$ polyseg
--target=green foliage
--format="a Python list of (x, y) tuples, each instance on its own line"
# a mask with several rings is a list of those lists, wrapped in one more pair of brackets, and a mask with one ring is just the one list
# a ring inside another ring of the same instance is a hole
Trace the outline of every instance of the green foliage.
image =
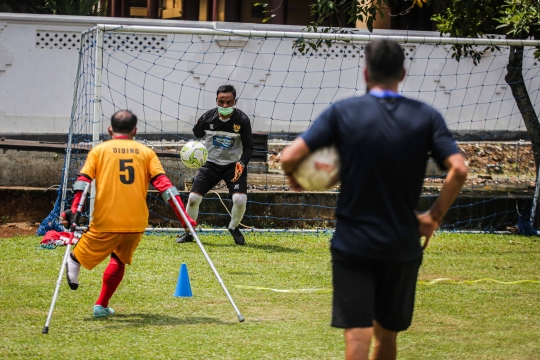
[(53, 14), (64, 15), (71, 15), (94, 16), (98, 16), (102, 14), (104, 10), (98, 10), (97, 5), (99, 4), (99, 0), (48, 0), (46, 3), (48, 7), (52, 10)]
[[(335, 1), (327, 0), (318, 0), (309, 6), (311, 15), (315, 16), (316, 20), (312, 22), (302, 30), (309, 32), (317, 32), (335, 34), (352, 34), (355, 30), (346, 30), (341, 27), (327, 27), (323, 26), (325, 21), (339, 15), (340, 9), (346, 2), (346, 0), (339, 0)], [(316, 50), (325, 44), (328, 48), (332, 46), (332, 40), (308, 40), (301, 38), (293, 42), (293, 48), (303, 54), (307, 52), (311, 49)], [(365, 9), (361, 6), (364, 4), (373, 3), (369, 0), (353, 0), (350, 7), (346, 11), (349, 18), (349, 22), (355, 21), (357, 17), (356, 12), (361, 11), (359, 16), (363, 16)], [(379, 4), (387, 0), (373, 0), (374, 6), (371, 6), (370, 12), (376, 12), (375, 7)], [(373, 19), (370, 18), (370, 23), (372, 25)]]
[[(262, 11), (262, 13), (269, 13), (268, 16), (263, 19), (262, 22), (267, 22), (276, 16), (276, 14), (270, 14), (274, 12), (282, 6), (283, 0), (281, 0), (279, 5), (274, 9), (266, 10)], [(252, 7), (253, 6), (259, 6), (265, 8), (270, 4), (268, 3), (253, 3)]]
[[(451, 1), (441, 14), (435, 15), (431, 18), (437, 23), (437, 28), (441, 34), (448, 34), (453, 37), (476, 38), (486, 36), (493, 39), (493, 35), (485, 35), (494, 33), (499, 23), (495, 19), (502, 4), (503, 0), (483, 0), (479, 2), (472, 0), (464, 1)], [(459, 61), (463, 57), (470, 56), (473, 60), (474, 64), (477, 65), (481, 59), (483, 54), (489, 51), (499, 50), (499, 48), (494, 46), (490, 47), (482, 47), (467, 45), (454, 45), (452, 57)]]
[[(448, 34), (453, 37), (477, 38), (481, 37), (494, 38), (493, 34), (502, 33), (508, 38), (525, 39), (529, 37), (538, 38), (540, 27), (540, 6), (538, 0), (454, 0), (449, 2), (447, 7), (439, 14), (431, 17), (437, 24), (437, 29), (443, 34)], [(482, 47), (467, 45), (455, 45), (453, 57), (458, 61), (465, 56), (470, 56), (477, 65), (483, 54), (488, 51), (500, 50), (494, 46)]]
[(326, 21), (339, 14), (341, 8), (348, 2), (349, 6), (345, 10), (348, 17), (348, 22), (355, 22), (356, 20), (365, 21), (369, 31), (373, 31), (373, 23), (377, 18), (377, 16), (384, 17), (384, 13), (383, 10), (389, 8), (389, 0), (354, 0), (350, 1), (344, 0), (318, 0), (310, 6), (311, 15), (315, 16), (316, 20), (309, 25), (312, 27), (320, 27)]
[[(390, 0), (317, 0), (310, 6), (310, 14), (316, 18), (303, 30), (310, 32), (319, 32), (337, 34), (354, 34), (355, 30), (345, 30), (342, 26), (336, 27), (325, 27), (324, 24), (339, 16), (340, 11), (345, 11), (349, 23), (354, 23), (358, 20), (364, 22), (371, 33), (373, 30), (373, 24), (378, 17), (383, 18), (390, 7)], [(305, 53), (311, 48), (315, 50), (325, 44), (330, 47), (332, 42), (328, 40), (308, 40), (300, 39), (294, 42), (293, 48), (297, 49), (301, 53)], [(410, 8), (399, 15), (407, 14), (415, 5), (421, 7), (429, 0), (412, 0)], [(401, 2), (406, 0), (397, 0)]]
[(517, 38), (533, 37), (538, 39), (540, 34), (540, 2), (537, 0), (505, 0), (501, 10), (495, 20), (501, 24), (496, 28), (502, 28), (506, 30), (507, 35)]
[[(329, 49), (332, 45), (332, 41), (319, 39), (320, 40), (307, 40), (303, 38), (298, 38), (300, 39), (295, 40), (293, 47), (297, 49), (300, 53), (304, 54), (311, 49), (316, 50), (325, 44)], [(349, 34), (352, 32), (341, 28), (322, 27), (320, 30), (321, 33), (342, 34)], [(317, 26), (311, 25), (303, 29), (309, 32), (316, 32), (319, 30)], [(345, 42), (351, 42), (348, 40), (341, 40)]]
[(449, 34), (454, 37), (480, 37), (488, 33), (493, 33), (499, 23), (495, 19), (504, 0), (483, 0), (479, 1), (472, 0), (454, 1), (449, 2), (447, 7), (439, 14), (431, 18), (437, 23), (437, 27), (440, 33)]

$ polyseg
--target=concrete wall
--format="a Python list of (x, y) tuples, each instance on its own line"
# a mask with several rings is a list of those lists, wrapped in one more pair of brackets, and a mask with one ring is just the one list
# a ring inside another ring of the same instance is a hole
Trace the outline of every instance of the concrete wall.
[[(0, 186), (19, 187), (31, 187), (48, 188), (59, 184), (61, 180), (62, 172), (64, 164), (64, 155), (60, 153), (47, 152), (9, 150), (2, 150), (0, 153)], [(165, 169), (167, 167), (167, 174), (170, 179), (178, 188), (182, 189), (185, 180), (191, 180), (195, 175), (197, 170), (188, 168), (176, 158), (161, 158), (160, 160)]]
[[(257, 228), (302, 228), (312, 229), (318, 227), (332, 228), (334, 224), (334, 209), (338, 193), (298, 193), (268, 192), (268, 193), (250, 193), (250, 201), (242, 223)], [(495, 199), (464, 195), (455, 202), (458, 206), (451, 208), (444, 220), (443, 229), (453, 230), (452, 224), (459, 229), (506, 231), (506, 225), (515, 224), (517, 220), (516, 203), (517, 201), (522, 212), (531, 207), (531, 197), (506, 197)], [(7, 222), (41, 222), (49, 213), (55, 202), (57, 193), (53, 190), (37, 189), (8, 189), (0, 187), (0, 218)], [(201, 205), (199, 223), (212, 227), (225, 227), (230, 220), (216, 194), (211, 193), (206, 195)], [(149, 221), (152, 226), (160, 227), (165, 226), (177, 227), (178, 223), (165, 220), (174, 218), (171, 208), (154, 197), (149, 197), (148, 202), (152, 211)], [(434, 197), (422, 197), (418, 206), (419, 211), (427, 210), (432, 204)], [(222, 194), (226, 206), (231, 207), (230, 201)], [(183, 200), (187, 201), (187, 193), (181, 193)]]
[[(194, 122), (201, 113), (214, 106), (215, 88), (224, 83), (233, 83), (238, 89), (239, 107), (251, 117), (255, 131), (278, 133), (297, 133), (305, 130), (316, 116), (330, 103), (366, 92), (362, 74), (364, 44), (337, 43), (329, 49), (323, 48), (305, 55), (294, 53), (292, 39), (251, 39), (187, 35), (155, 34), (155, 39), (138, 40), (132, 45), (134, 34), (109, 34), (104, 49), (103, 105), (102, 118), (105, 124), (113, 110), (126, 107), (133, 109), (143, 121), (140, 126), (141, 133), (179, 134), (189, 133)], [(198, 22), (10, 14), (0, 14), (0, 135), (67, 133), (78, 61), (79, 34), (97, 23), (153, 25), (228, 29), (232, 28), (272, 30), (301, 31), (299, 26)], [(469, 58), (457, 62), (451, 58), (452, 52), (449, 46), (405, 44), (408, 76), (401, 87), (403, 94), (430, 103), (444, 114), (450, 129), (461, 132), (480, 131), (520, 132), (525, 130), (504, 76), (508, 49), (486, 54), (479, 66), (474, 66)], [(93, 91), (93, 58), (89, 46), (82, 61), (82, 75), (78, 79), (79, 106), (77, 113), (79, 132), (89, 134)], [(533, 96), (540, 85), (531, 49), (525, 53), (525, 78)], [(439, 36), (429, 32), (407, 32), (411, 36)], [(376, 34), (406, 34), (400, 31), (376, 30)], [(148, 47), (143, 52), (133, 47), (137, 44)], [(538, 97), (532, 96), (535, 108), (539, 110)]]
[(46, 188), (60, 184), (64, 160), (63, 154), (48, 152), (22, 151), (14, 150), (4, 150), (0, 152), (0, 186), (9, 186), (42, 187)]

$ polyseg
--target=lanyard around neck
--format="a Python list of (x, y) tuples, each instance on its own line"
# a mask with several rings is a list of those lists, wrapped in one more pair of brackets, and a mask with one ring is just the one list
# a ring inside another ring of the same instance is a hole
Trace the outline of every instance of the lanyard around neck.
[(402, 97), (401, 95), (393, 91), (389, 90), (372, 89), (369, 93), (373, 96), (379, 98), (398, 98)]

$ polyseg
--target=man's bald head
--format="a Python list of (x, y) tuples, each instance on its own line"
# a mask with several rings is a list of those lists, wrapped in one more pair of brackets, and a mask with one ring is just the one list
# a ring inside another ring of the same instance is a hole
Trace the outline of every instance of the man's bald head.
[(113, 114), (111, 118), (111, 126), (114, 133), (126, 134), (130, 133), (136, 128), (137, 124), (137, 117), (131, 111), (127, 110), (120, 110)]

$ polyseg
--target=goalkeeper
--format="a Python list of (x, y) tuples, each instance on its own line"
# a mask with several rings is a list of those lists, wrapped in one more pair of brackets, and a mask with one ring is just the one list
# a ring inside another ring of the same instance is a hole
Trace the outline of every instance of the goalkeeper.
[[(110, 255), (110, 261), (104, 272), (102, 288), (93, 310), (93, 317), (100, 318), (111, 316), (115, 311), (108, 306), (111, 298), (124, 276), (125, 264), (131, 264), (133, 254), (137, 247), (148, 224), (149, 213), (146, 202), (149, 182), (162, 194), (163, 198), (171, 204), (183, 226), (185, 225), (167, 190), (171, 190), (184, 211), (183, 204), (176, 189), (167, 177), (161, 164), (154, 151), (133, 140), (137, 130), (137, 117), (129, 111), (123, 110), (115, 113), (111, 118), (111, 125), (107, 130), (113, 139), (97, 146), (91, 150), (73, 188), (75, 193), (71, 209), (62, 214), (63, 220), (70, 222), (81, 199), (82, 191), (88, 183), (94, 180), (96, 185), (95, 204), (89, 229), (81, 238), (67, 260), (67, 282), (72, 290), (77, 290), (79, 282), (78, 278), (81, 265), (90, 271)], [(188, 220), (194, 227), (196, 223), (188, 216)]]
[[(191, 218), (197, 220), (199, 209), (203, 196), (222, 180), (226, 183), (233, 203), (230, 222), (228, 228), (236, 244), (244, 246), (245, 240), (238, 227), (246, 210), (247, 196), (247, 171), (246, 167), (252, 155), (253, 149), (252, 134), (250, 121), (246, 114), (236, 108), (236, 89), (231, 85), (223, 85), (218, 88), (216, 101), (217, 107), (204, 113), (193, 128), (194, 135), (198, 138), (206, 137), (205, 145), (208, 151), (207, 163), (200, 168), (194, 180), (187, 206), (187, 211)], [(191, 234), (187, 232), (175, 240), (179, 243), (192, 242), (193, 238)]]

